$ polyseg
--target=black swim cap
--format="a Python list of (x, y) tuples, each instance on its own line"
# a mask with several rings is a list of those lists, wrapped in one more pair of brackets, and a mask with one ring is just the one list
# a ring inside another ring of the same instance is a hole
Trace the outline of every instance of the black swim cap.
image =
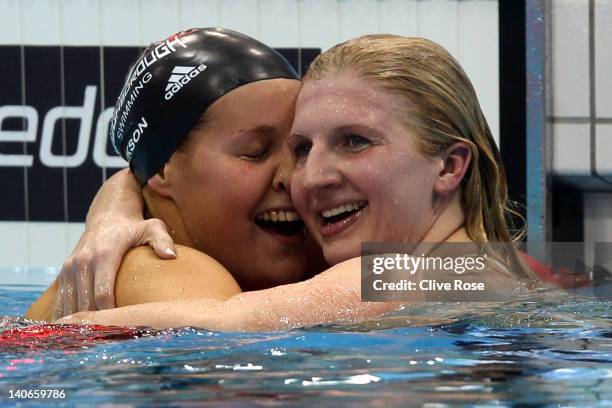
[(299, 79), (298, 75), (289, 63), (275, 50), (252, 38), (234, 31), (220, 28), (206, 28), (183, 31), (150, 45), (131, 68), (116, 105), (109, 132), (113, 147), (130, 165), (131, 170), (142, 185), (162, 168), (198, 121), (205, 110), (216, 100), (233, 89), (255, 81), (278, 78)]

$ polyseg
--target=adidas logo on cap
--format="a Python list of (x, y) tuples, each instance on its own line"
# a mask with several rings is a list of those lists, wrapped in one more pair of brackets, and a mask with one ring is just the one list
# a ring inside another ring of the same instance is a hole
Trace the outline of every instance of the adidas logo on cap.
[(196, 67), (180, 66), (175, 66), (169, 79), (167, 85), (165, 89), (165, 99), (170, 100), (182, 87), (188, 83), (194, 78), (196, 77), (208, 67), (204, 63)]

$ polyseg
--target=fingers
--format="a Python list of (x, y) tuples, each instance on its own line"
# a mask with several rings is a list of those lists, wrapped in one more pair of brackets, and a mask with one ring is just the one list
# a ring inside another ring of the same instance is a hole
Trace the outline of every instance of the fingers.
[[(93, 295), (93, 265), (94, 256), (93, 251), (84, 245), (78, 245), (73, 254), (67, 261), (63, 271), (65, 277), (64, 282), (65, 289), (67, 293), (64, 297), (64, 304), (68, 303), (67, 297), (70, 296), (71, 304), (75, 306), (75, 311), (64, 310), (64, 316), (76, 312), (90, 310), (91, 307), (95, 307)], [(68, 295), (71, 290), (74, 295)]]
[(64, 292), (63, 289), (63, 279), (61, 271), (57, 278), (58, 282), (58, 286), (55, 295), (53, 310), (52, 315), (52, 320), (55, 320), (59, 318), (64, 316), (63, 309), (63, 301), (62, 297)]
[(150, 219), (145, 221), (139, 222), (134, 235), (118, 236), (113, 243), (114, 247), (107, 250), (97, 249), (99, 261), (95, 263), (95, 276), (94, 281), (95, 303), (100, 310), (114, 308), (116, 304), (115, 298), (114, 287), (116, 275), (120, 267), (123, 257), (128, 250), (133, 247), (146, 244), (150, 245), (161, 259), (172, 259), (176, 258), (176, 252), (173, 241), (167, 231), (165, 223), (158, 219)]
[(78, 311), (77, 296), (75, 289), (75, 281), (72, 275), (64, 278), (62, 287), (64, 292), (62, 297), (63, 313), (65, 315), (76, 313)]
[(78, 307), (77, 294), (75, 287), (74, 275), (72, 269), (73, 262), (69, 259), (64, 265), (60, 273), (57, 278), (58, 282), (58, 286), (55, 295), (52, 316), (53, 320), (69, 314), (76, 312)]
[(100, 264), (97, 268), (93, 285), (94, 289), (95, 301), (97, 308), (101, 310), (114, 308), (115, 304), (114, 287), (116, 274), (120, 266), (124, 252), (125, 251), (115, 251), (115, 253), (110, 253), (105, 262)]
[(92, 272), (88, 271), (87, 266), (85, 266), (75, 276), (78, 311), (85, 311), (96, 310), (96, 303), (94, 298), (93, 277)]
[(164, 222), (158, 219), (149, 219), (143, 223), (144, 225), (143, 231), (141, 237), (141, 242), (147, 244), (152, 247), (158, 256), (163, 259), (176, 259), (176, 251), (173, 240), (167, 231), (167, 228)]
[(53, 316), (57, 318), (80, 311), (89, 311), (98, 309), (109, 309), (115, 307), (114, 289), (115, 278), (123, 257), (128, 250), (133, 247), (146, 244), (150, 245), (161, 259), (176, 259), (176, 251), (173, 240), (168, 233), (165, 225), (161, 220), (155, 219), (145, 221), (139, 221), (131, 234), (120, 234), (125, 231), (125, 226), (103, 229), (96, 234), (86, 233), (82, 237), (70, 258), (65, 263), (59, 276), (59, 285), (56, 295)]
[(73, 254), (66, 260), (58, 277), (58, 288), (56, 293), (53, 313), (53, 317), (57, 318), (80, 311), (95, 310), (95, 304), (93, 286), (93, 271), (92, 262), (93, 258), (92, 251), (85, 247), (79, 242)]

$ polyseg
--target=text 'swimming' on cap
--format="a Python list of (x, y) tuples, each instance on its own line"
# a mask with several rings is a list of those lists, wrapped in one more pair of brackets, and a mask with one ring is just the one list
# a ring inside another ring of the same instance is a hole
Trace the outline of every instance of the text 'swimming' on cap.
[(234, 89), (246, 84), (261, 80), (278, 78), (299, 79), (298, 75), (288, 62), (275, 50), (252, 38), (234, 31), (220, 28), (188, 29), (173, 35), (167, 39), (151, 44), (133, 65), (117, 101), (109, 132), (113, 147), (130, 165), (131, 170), (142, 185), (164, 165), (198, 121), (203, 112), (217, 99)]

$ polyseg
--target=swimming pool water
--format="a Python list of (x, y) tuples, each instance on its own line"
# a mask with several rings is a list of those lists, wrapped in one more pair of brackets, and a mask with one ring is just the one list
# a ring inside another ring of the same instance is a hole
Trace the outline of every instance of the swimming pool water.
[[(83, 342), (91, 330), (80, 337), (56, 338), (39, 348), (9, 347), (8, 343), (0, 344), (0, 399), (2, 403), (41, 406), (51, 401), (9, 399), (10, 391), (21, 389), (65, 389), (66, 400), (50, 400), (60, 406), (117, 404), (123, 406), (200, 406), (205, 403), (223, 406), (429, 406), (612, 406), (612, 302), (582, 297), (565, 296), (547, 301), (529, 301), (476, 311), (454, 310), (453, 305), (433, 304), (402, 312), (380, 322), (349, 326), (331, 326), (285, 332), (247, 334), (210, 332), (205, 330), (144, 331), (124, 337), (113, 336), (112, 329), (95, 341)], [(29, 325), (16, 317), (23, 313), (43, 288), (25, 285), (0, 286), (0, 316), (9, 316), (2, 319), (0, 331)], [(426, 316), (443, 315), (453, 322), (417, 327), (402, 327), (415, 315)]]

